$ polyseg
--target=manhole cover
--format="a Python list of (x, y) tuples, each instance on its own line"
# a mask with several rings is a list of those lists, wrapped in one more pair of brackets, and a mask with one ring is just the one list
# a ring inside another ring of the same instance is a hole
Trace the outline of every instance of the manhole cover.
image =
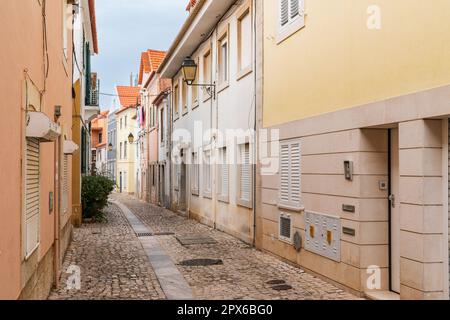
[(193, 266), (191, 267), (200, 266), (206, 266), (223, 265), (223, 261), (219, 259), (195, 259), (191, 260), (186, 260), (181, 262), (180, 265), (185, 266)]
[(137, 233), (136, 236), (139, 237), (151, 237), (154, 235), (151, 233)]
[(176, 238), (181, 244), (185, 246), (192, 245), (200, 245), (211, 244), (215, 244), (218, 242), (212, 238), (212, 237), (200, 235), (183, 235), (181, 236), (177, 236)]
[(277, 285), (272, 287), (273, 290), (278, 291), (284, 291), (293, 289), (292, 286), (285, 284), (280, 284), (282, 285)]
[(267, 282), (267, 284), (272, 285), (279, 285), (284, 284), (287, 282), (283, 280), (271, 280)]

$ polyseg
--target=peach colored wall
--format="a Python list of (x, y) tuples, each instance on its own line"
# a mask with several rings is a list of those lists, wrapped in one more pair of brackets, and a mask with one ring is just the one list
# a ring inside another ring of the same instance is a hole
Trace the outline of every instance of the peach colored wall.
[[(0, 133), (2, 148), (0, 148), (0, 180), (2, 184), (0, 195), (0, 254), (0, 299), (5, 298), (15, 299), (19, 296), (21, 288), (26, 284), (20, 281), (21, 274), (22, 250), (21, 246), (22, 188), (22, 169), (21, 162), (24, 137), (23, 84), (25, 79), (24, 70), (28, 70), (30, 77), (40, 90), (44, 89), (43, 60), (43, 43), (42, 12), (38, 1), (3, 1), (0, 16), (3, 27), (0, 31), (0, 43), (4, 44), (0, 58), (0, 90), (2, 98), (0, 124)], [(53, 118), (54, 105), (61, 105), (63, 114), (60, 120), (63, 132), (69, 140), (71, 136), (71, 58), (67, 61), (66, 71), (63, 64), (62, 17), (62, 5), (60, 1), (47, 1), (47, 22), (48, 56), (50, 65), (46, 88), (42, 103), (42, 111)], [(39, 259), (43, 257), (53, 245), (54, 233), (54, 214), (49, 214), (48, 193), (54, 190), (54, 143), (41, 144), (41, 222), (40, 235), (41, 243), (38, 251)], [(70, 33), (67, 43), (71, 43)], [(55, 204), (57, 200), (55, 192)]]

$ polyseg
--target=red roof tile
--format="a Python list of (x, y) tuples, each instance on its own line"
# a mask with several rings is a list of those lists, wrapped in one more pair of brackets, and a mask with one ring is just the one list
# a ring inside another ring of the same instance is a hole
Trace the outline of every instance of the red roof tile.
[(186, 8), (186, 11), (189, 11), (196, 5), (197, 1), (198, 0), (189, 0), (189, 2)]
[(139, 104), (140, 100), (140, 87), (120, 86), (116, 87), (121, 107), (121, 109), (126, 108), (132, 106), (136, 106)]
[(147, 73), (156, 72), (164, 59), (166, 55), (166, 51), (153, 50), (149, 49), (141, 54), (141, 62), (139, 76), (139, 84), (142, 84), (143, 77), (144, 73)]

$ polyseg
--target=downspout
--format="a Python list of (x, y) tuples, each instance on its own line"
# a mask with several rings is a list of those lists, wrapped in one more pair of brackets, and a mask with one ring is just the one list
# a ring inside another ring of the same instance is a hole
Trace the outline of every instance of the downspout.
[(255, 247), (256, 245), (256, 232), (257, 224), (256, 220), (257, 202), (256, 195), (257, 197), (257, 177), (258, 171), (257, 169), (259, 161), (259, 149), (258, 147), (259, 143), (258, 124), (257, 126), (258, 116), (258, 110), (257, 89), (258, 85), (257, 68), (257, 30), (257, 7), (256, 2), (253, 2), (254, 12), (253, 16), (254, 18), (254, 64), (254, 90), (255, 112), (254, 114), (255, 118), (254, 122), (255, 138), (253, 150), (254, 152), (254, 159), (255, 163), (253, 165), (253, 228), (253, 237), (252, 246)]
[(168, 121), (170, 125), (168, 125), (168, 135), (167, 139), (168, 149), (168, 160), (167, 158), (169, 165), (168, 164), (169, 176), (169, 206), (171, 210), (173, 207), (173, 189), (172, 164), (172, 144), (173, 122), (173, 116), (172, 95), (171, 91), (169, 92), (168, 92), (166, 97), (167, 99), (167, 108), (169, 109), (167, 113), (168, 117)]

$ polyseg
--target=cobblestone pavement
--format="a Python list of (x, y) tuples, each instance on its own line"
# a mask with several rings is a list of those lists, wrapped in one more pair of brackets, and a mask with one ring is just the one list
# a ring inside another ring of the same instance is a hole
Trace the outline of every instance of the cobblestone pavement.
[[(174, 236), (157, 236), (160, 244), (178, 267), (193, 290), (195, 299), (259, 299), (263, 300), (276, 299), (309, 300), (320, 299), (331, 300), (344, 299), (349, 300), (358, 298), (326, 282), (280, 260), (268, 254), (261, 252), (226, 234), (210, 228), (192, 220), (187, 219), (169, 211), (137, 200), (127, 196), (115, 194), (113, 197), (124, 204), (156, 233), (172, 232), (178, 235), (191, 234), (209, 235), (218, 242), (213, 245), (204, 245), (182, 246)], [(189, 259), (204, 259), (223, 259), (223, 265), (219, 265), (207, 267), (187, 267), (179, 265), (180, 262)], [(275, 291), (267, 282), (271, 280), (283, 280), (293, 288), (291, 290), (283, 291)]]
[[(62, 299), (125, 300), (150, 300), (165, 299), (164, 294), (142, 247), (131, 227), (119, 208), (111, 204), (106, 210), (108, 222), (104, 223), (86, 224), (81, 228), (74, 230), (74, 239), (69, 247), (63, 264), (60, 289), (51, 292), (49, 299), (54, 300)], [(81, 268), (81, 290), (68, 290), (66, 283), (68, 278), (72, 274), (65, 273), (72, 264)]]

